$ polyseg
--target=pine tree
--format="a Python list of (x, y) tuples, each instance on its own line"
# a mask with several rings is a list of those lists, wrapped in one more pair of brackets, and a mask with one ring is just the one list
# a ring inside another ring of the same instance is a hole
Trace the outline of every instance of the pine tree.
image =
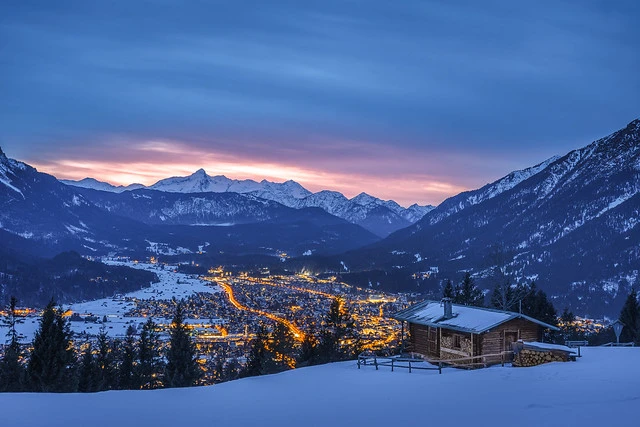
[(78, 391), (83, 392), (94, 392), (99, 390), (99, 377), (100, 373), (94, 357), (92, 344), (88, 342), (81, 356), (78, 369)]
[(137, 363), (134, 367), (134, 380), (135, 388), (152, 389), (160, 386), (159, 376), (163, 369), (160, 353), (160, 346), (158, 334), (156, 331), (157, 326), (150, 317), (142, 328), (139, 343), (137, 357)]
[(118, 372), (118, 388), (127, 390), (135, 388), (134, 377), (134, 366), (136, 354), (135, 344), (135, 329), (131, 324), (127, 329), (126, 336), (121, 348), (120, 366)]
[(71, 340), (71, 334), (68, 322), (62, 315), (62, 309), (55, 309), (55, 302), (51, 300), (44, 310), (33, 343), (33, 347), (27, 367), (27, 380), (32, 391), (50, 392), (71, 391), (75, 390), (75, 377), (74, 372), (75, 356)]
[(287, 326), (279, 322), (276, 322), (273, 332), (271, 335), (271, 350), (273, 354), (275, 367), (275, 372), (295, 368), (295, 359), (293, 356), (293, 350), (295, 343), (295, 338)]
[(99, 390), (111, 390), (116, 388), (117, 382), (118, 341), (116, 340), (111, 341), (103, 327), (100, 331), (97, 341), (96, 364), (97, 364), (98, 374), (97, 382)]
[(566, 324), (570, 324), (574, 322), (575, 321), (575, 317), (574, 313), (570, 311), (567, 307), (565, 307), (561, 316), (561, 318), (562, 322)]
[(261, 323), (252, 342), (250, 351), (247, 358), (247, 362), (241, 372), (239, 377), (247, 377), (263, 375), (270, 373), (272, 360), (271, 353), (268, 347), (268, 343), (269, 337), (265, 325)]
[(318, 340), (315, 335), (315, 330), (312, 328), (310, 328), (305, 335), (303, 340), (301, 344), (300, 351), (298, 358), (298, 364), (304, 366), (309, 366), (314, 365), (318, 363)]
[(528, 290), (522, 300), (522, 313), (541, 321), (551, 325), (557, 325), (557, 312), (553, 305), (549, 300), (545, 292), (538, 289), (534, 281), (528, 286)]
[(481, 290), (476, 286), (474, 281), (469, 272), (466, 272), (462, 282), (459, 285), (453, 302), (469, 306), (484, 306), (484, 296)]
[(195, 347), (189, 335), (188, 330), (184, 322), (184, 310), (182, 300), (176, 304), (176, 308), (170, 330), (170, 338), (169, 349), (167, 353), (167, 364), (165, 370), (165, 384), (169, 387), (186, 387), (194, 385), (201, 376), (201, 371), (197, 363)]
[(338, 297), (332, 300), (329, 310), (323, 323), (323, 327), (319, 335), (319, 343), (317, 347), (318, 351), (319, 361), (323, 363), (344, 360), (354, 356), (358, 351), (358, 341), (355, 332), (355, 324), (342, 298)]
[(620, 337), (620, 342), (640, 342), (640, 307), (638, 301), (638, 297), (636, 289), (632, 288), (631, 292), (628, 296), (622, 309), (620, 314), (619, 319), (624, 325)]
[(8, 330), (7, 335), (8, 339), (4, 354), (0, 362), (0, 391), (21, 391), (23, 386), (24, 368), (20, 360), (21, 356), (21, 348), (20, 341), (23, 337), (18, 334), (16, 327), (18, 320), (16, 314), (17, 299), (12, 296), (7, 311), (6, 319), (3, 319), (2, 323)]
[(447, 281), (443, 290), (443, 298), (450, 298), (453, 300), (455, 295), (455, 291), (452, 283), (450, 279), (447, 279)]
[(230, 381), (239, 378), (240, 374), (240, 364), (236, 358), (232, 358), (232, 359), (226, 362), (223, 369), (221, 379), (223, 381)]

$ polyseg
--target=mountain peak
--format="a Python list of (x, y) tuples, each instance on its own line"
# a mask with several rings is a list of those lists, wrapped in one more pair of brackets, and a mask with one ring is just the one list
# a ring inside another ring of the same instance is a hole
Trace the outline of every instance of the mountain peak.
[(197, 177), (208, 177), (207, 173), (206, 172), (202, 167), (192, 174), (192, 176)]

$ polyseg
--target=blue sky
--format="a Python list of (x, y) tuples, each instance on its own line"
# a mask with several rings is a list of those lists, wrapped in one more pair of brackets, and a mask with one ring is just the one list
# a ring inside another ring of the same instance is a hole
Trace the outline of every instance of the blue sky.
[(0, 145), (10, 156), (33, 163), (40, 169), (65, 178), (94, 177), (116, 183), (141, 182), (149, 184), (164, 176), (187, 174), (199, 168), (237, 178), (296, 179), (310, 189), (332, 188), (352, 196), (362, 191), (404, 203), (437, 203), (459, 191), (478, 187), (510, 172), (584, 145), (619, 128), (640, 115), (640, 7), (637, 2), (576, 1), (502, 2), (363, 1), (155, 1), (35, 1), (4, 2), (0, 9)]

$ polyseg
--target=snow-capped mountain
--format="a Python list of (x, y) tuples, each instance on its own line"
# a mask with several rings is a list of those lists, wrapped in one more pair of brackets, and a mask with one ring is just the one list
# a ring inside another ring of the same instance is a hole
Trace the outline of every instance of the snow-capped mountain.
[(273, 255), (277, 250), (300, 256), (306, 252), (321, 254), (337, 253), (376, 241), (376, 236), (360, 227), (317, 208), (295, 209), (248, 194), (227, 193), (173, 193), (142, 189), (131, 191), (102, 191), (66, 185), (24, 163), (7, 158), (0, 150), (0, 251), (11, 252), (16, 251), (41, 255), (53, 255), (64, 250), (75, 250), (84, 254), (99, 254), (116, 251), (121, 254), (145, 252), (152, 241), (168, 247), (179, 248), (183, 252), (195, 252), (207, 242), (210, 251), (216, 253)]
[(504, 261), (502, 267), (514, 282), (534, 280), (553, 297), (557, 308), (561, 310), (566, 305), (582, 313), (601, 314), (616, 313), (631, 286), (640, 283), (640, 121), (636, 119), (625, 128), (561, 157), (554, 157), (536, 166), (516, 172), (474, 191), (462, 193), (445, 201), (415, 224), (397, 232), (370, 248), (355, 253), (347, 260), (352, 268), (406, 267), (411, 272), (428, 270), (432, 266), (438, 267), (440, 278), (459, 279), (460, 271), (470, 270), (482, 285), (491, 290), (494, 285), (492, 276), (498, 257)]
[(137, 189), (144, 188), (145, 186), (141, 184), (136, 183), (125, 186), (115, 186), (111, 184), (104, 182), (99, 181), (93, 178), (83, 178), (85, 179), (74, 181), (76, 180), (60, 180), (60, 182), (68, 185), (82, 188), (93, 189), (102, 191), (106, 191), (118, 193)]
[(109, 215), (91, 203), (75, 188), (62, 184), (52, 176), (39, 172), (34, 168), (24, 163), (9, 158), (0, 150), (0, 233), (4, 236), (1, 240), (3, 249), (18, 249), (36, 253), (49, 253), (61, 250), (83, 250), (88, 252), (122, 245), (126, 245), (125, 240), (145, 228), (143, 224), (139, 224), (121, 217)]
[[(188, 194), (193, 193), (238, 193), (276, 202), (288, 207), (298, 209), (314, 207), (320, 208), (331, 214), (363, 227), (377, 235), (383, 237), (395, 231), (413, 224), (431, 210), (433, 206), (421, 206), (417, 204), (405, 208), (393, 201), (385, 201), (363, 193), (350, 199), (338, 192), (325, 190), (317, 193), (312, 193), (297, 182), (291, 180), (281, 183), (277, 183), (264, 180), (258, 182), (250, 179), (242, 180), (231, 179), (222, 175), (209, 176), (202, 168), (188, 177), (174, 177), (161, 180), (146, 188), (164, 192)], [(138, 184), (131, 184), (137, 188), (117, 187), (89, 178), (79, 181), (61, 181), (65, 184), (111, 192), (119, 192), (143, 187)]]

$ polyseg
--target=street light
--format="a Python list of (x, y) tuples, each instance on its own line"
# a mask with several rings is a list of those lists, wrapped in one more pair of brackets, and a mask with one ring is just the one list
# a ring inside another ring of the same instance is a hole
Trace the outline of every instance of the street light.
[(617, 341), (617, 345), (621, 344), (620, 343), (620, 339), (619, 341), (620, 335), (622, 330), (625, 325), (618, 319), (612, 324), (614, 331), (616, 335)]

